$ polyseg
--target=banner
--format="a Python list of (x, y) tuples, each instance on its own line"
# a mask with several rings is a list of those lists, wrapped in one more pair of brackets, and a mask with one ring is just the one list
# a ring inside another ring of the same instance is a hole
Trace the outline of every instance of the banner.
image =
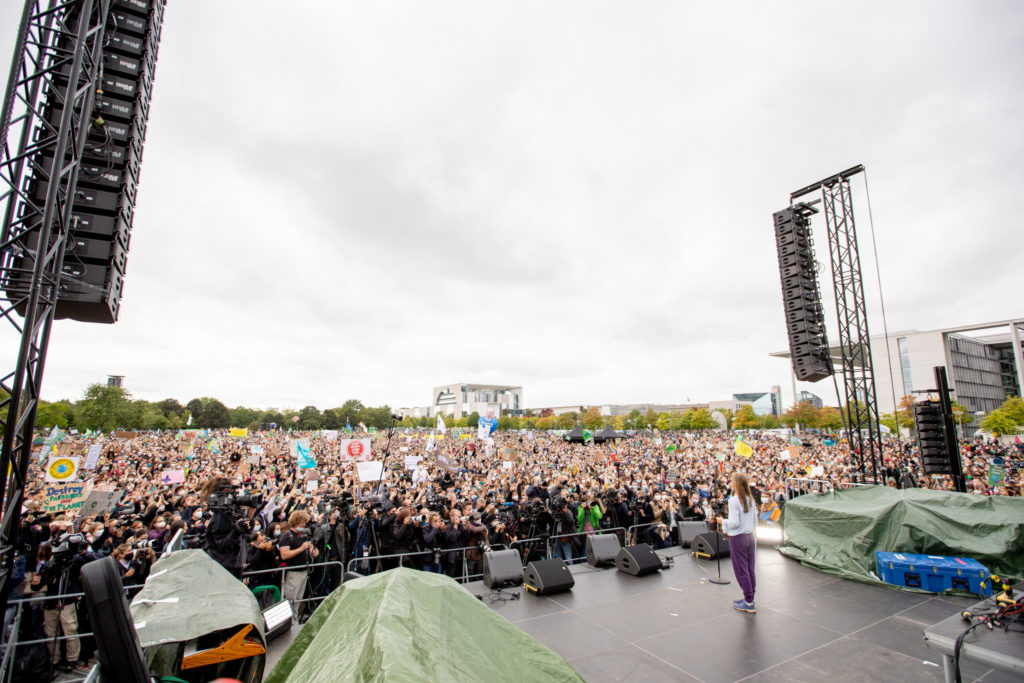
[(162, 485), (166, 485), (184, 483), (185, 479), (185, 473), (183, 469), (167, 469), (162, 472), (160, 482)]
[(337, 440), (339, 434), (338, 430), (322, 430), (321, 435), (328, 441), (332, 442)]
[(363, 439), (344, 439), (339, 442), (341, 461), (367, 461), (372, 457), (371, 452), (371, 439), (365, 438)]
[(381, 478), (383, 471), (383, 462), (379, 461), (370, 461), (366, 462), (357, 462), (357, 471), (360, 482), (377, 481)]
[(229, 437), (246, 437), (248, 434), (248, 428), (230, 428), (229, 433)]
[(410, 471), (415, 470), (420, 461), (422, 460), (422, 456), (410, 455), (404, 456), (404, 463), (405, 469)]
[(747, 442), (744, 441), (742, 436), (738, 436), (735, 445), (735, 453), (743, 457), (748, 458), (752, 457), (753, 449)]
[(76, 515), (83, 505), (85, 494), (85, 484), (77, 482), (47, 485), (45, 492), (45, 499), (43, 505), (44, 512), (51, 514), (56, 514), (64, 512), (72, 512)]
[(95, 443), (90, 446), (84, 462), (82, 466), (83, 469), (95, 469), (99, 459), (101, 457), (103, 448), (102, 444)]
[(80, 458), (76, 457), (67, 457), (58, 455), (49, 457), (45, 472), (45, 480), (48, 482), (67, 482), (76, 480), (78, 471)]
[(131, 431), (116, 431), (114, 435), (118, 438), (127, 439), (133, 439), (137, 437), (137, 432)]
[(445, 456), (439, 455), (436, 459), (436, 464), (441, 468), (447, 471), (452, 472), (457, 472), (458, 468), (457, 464)]
[(117, 490), (110, 491), (96, 490), (92, 490), (84, 500), (79, 516), (94, 515), (102, 515), (111, 511), (116, 507), (123, 494), (123, 491)]

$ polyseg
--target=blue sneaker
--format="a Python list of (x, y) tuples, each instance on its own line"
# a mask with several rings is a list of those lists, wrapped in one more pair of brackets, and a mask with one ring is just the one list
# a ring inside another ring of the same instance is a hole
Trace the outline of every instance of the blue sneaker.
[(734, 608), (736, 610), (748, 613), (756, 613), (756, 608), (754, 602), (746, 602), (743, 600), (737, 600), (733, 602)]

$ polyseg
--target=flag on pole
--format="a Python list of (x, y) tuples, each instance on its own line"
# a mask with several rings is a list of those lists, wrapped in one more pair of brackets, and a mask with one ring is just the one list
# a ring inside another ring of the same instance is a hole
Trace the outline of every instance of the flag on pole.
[(346, 426), (345, 428), (347, 433), (351, 434), (352, 432), (353, 431), (349, 421), (346, 422)]
[(735, 453), (743, 457), (748, 458), (752, 457), (753, 449), (747, 442), (745, 442), (742, 436), (738, 436), (735, 445)]
[(592, 432), (586, 429), (585, 428), (582, 432), (584, 443), (591, 443), (595, 440)]
[(428, 443), (425, 450), (428, 452), (430, 452), (434, 450), (436, 446), (435, 445), (434, 436), (435, 435), (431, 434), (428, 439)]
[(362, 431), (366, 432), (367, 430), (366, 426), (364, 422), (360, 421), (358, 424), (358, 425), (362, 430)]
[(187, 426), (191, 426), (193, 421), (193, 417), (191, 413), (190, 413), (186, 423)]
[(444, 434), (446, 430), (446, 426), (441, 414), (437, 414), (437, 422), (436, 429), (442, 434)]

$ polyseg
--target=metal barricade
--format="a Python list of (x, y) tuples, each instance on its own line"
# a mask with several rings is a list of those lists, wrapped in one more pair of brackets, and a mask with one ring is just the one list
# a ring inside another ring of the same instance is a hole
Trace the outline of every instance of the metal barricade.
[(647, 523), (630, 526), (626, 533), (626, 541), (624, 545), (635, 545), (637, 541), (636, 536), (636, 530), (655, 526), (661, 523), (659, 522), (650, 522), (652, 523)]
[[(415, 569), (422, 569), (412, 563), (406, 564), (403, 558), (410, 558), (418, 556), (428, 556), (433, 555), (433, 549), (394, 554), (357, 557), (349, 560), (346, 569), (346, 573), (350, 572), (365, 575), (369, 575), (377, 572), (364, 573), (356, 569), (357, 563), (375, 563), (379, 565), (381, 560), (398, 559), (399, 566), (409, 566)], [(482, 574), (469, 574), (467, 560), (464, 553), (469, 550), (480, 549), (477, 545), (459, 548), (438, 548), (440, 554), (451, 553), (460, 553), (461, 557), (462, 570), (456, 580), (464, 583), (474, 579), (482, 577)], [(502, 543), (489, 546), (491, 550), (506, 548)]]
[[(310, 569), (317, 567), (322, 567), (337, 566), (340, 572), (344, 571), (344, 566), (342, 562), (338, 560), (313, 563), (290, 567), (286, 566), (263, 570), (255, 570), (242, 573), (243, 580), (250, 577), (261, 576), (271, 574), (280, 574), (279, 581), (282, 589), (284, 585), (285, 573), (289, 571), (295, 571), (304, 570), (308, 573)], [(292, 601), (294, 603), (306, 603), (321, 602), (329, 595), (329, 591), (326, 595), (315, 596)], [(256, 587), (249, 585), (250, 589)], [(344, 578), (342, 573), (340, 580)]]

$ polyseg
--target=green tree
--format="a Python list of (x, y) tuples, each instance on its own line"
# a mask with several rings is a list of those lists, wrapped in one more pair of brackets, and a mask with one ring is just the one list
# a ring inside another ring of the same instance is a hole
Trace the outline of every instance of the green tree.
[(231, 426), (231, 417), (230, 412), (224, 404), (215, 398), (205, 397), (191, 400), (186, 406), (193, 416), (193, 427), (222, 429)]
[(106, 386), (98, 384), (92, 384), (86, 388), (82, 399), (78, 404), (81, 426), (87, 429), (99, 429), (108, 432), (128, 425), (133, 416), (132, 406), (129, 393), (121, 387)]
[(697, 430), (705, 430), (719, 428), (718, 422), (714, 419), (706, 408), (699, 408), (701, 409), (691, 410), (689, 414), (689, 424), (688, 429)]
[(142, 410), (138, 417), (138, 421), (134, 426), (145, 430), (168, 429), (170, 425), (170, 421), (157, 404), (149, 404), (143, 406)]
[(49, 430), (56, 426), (63, 430), (67, 429), (70, 422), (71, 414), (70, 407), (62, 402), (50, 403), (41, 401), (37, 410), (36, 419), (35, 423), (37, 428), (44, 428)]
[(642, 420), (642, 428), (653, 429), (656, 425), (657, 419), (657, 415), (653, 409), (654, 408), (649, 408)]
[(760, 419), (754, 412), (752, 406), (748, 405), (743, 405), (737, 413), (733, 421), (733, 427), (737, 429), (751, 429), (760, 426)]
[(360, 420), (365, 407), (359, 400), (351, 399), (345, 402), (341, 407), (336, 409), (338, 415), (340, 426), (350, 425), (354, 428)]
[(558, 415), (555, 421), (558, 429), (572, 429), (577, 424), (577, 414), (574, 412), (568, 412)]
[(524, 418), (522, 422), (523, 428), (531, 430), (538, 428), (538, 420), (541, 419), (531, 415), (531, 416)]
[(637, 409), (633, 409), (625, 419), (623, 427), (630, 430), (643, 429), (643, 414)]
[(1012, 434), (1016, 433), (1017, 424), (1012, 415), (1001, 408), (997, 408), (984, 417), (981, 422), (981, 428), (997, 436)]
[(1011, 396), (998, 408), (1005, 413), (1019, 426), (1024, 426), (1024, 401), (1019, 397)]
[(345, 424), (340, 418), (338, 409), (325, 409), (321, 415), (321, 428), (331, 430), (335, 430), (343, 428)]
[(773, 415), (769, 414), (761, 417), (761, 427), (765, 429), (776, 429), (780, 427), (780, 420)]
[(512, 429), (513, 421), (511, 417), (507, 415), (502, 415), (498, 421), (498, 430), (508, 430)]
[(465, 417), (465, 426), (471, 429), (477, 429), (480, 417), (478, 412), (474, 411)]
[(296, 424), (296, 427), (301, 430), (316, 430), (321, 428), (321, 413), (315, 406), (307, 405), (299, 411), (298, 415), (300, 419)]
[(246, 427), (253, 422), (258, 422), (259, 414), (256, 410), (242, 406), (238, 406), (230, 411), (230, 426), (239, 428)]
[(832, 407), (827, 407), (820, 410), (814, 423), (814, 427), (831, 432), (836, 432), (843, 428), (843, 418), (838, 408)]
[(555, 428), (555, 418), (550, 416), (538, 418), (535, 424), (535, 428), (539, 430), (549, 430)]
[(258, 419), (261, 425), (270, 430), (270, 425), (276, 425), (277, 428), (286, 428), (284, 415), (280, 411), (274, 410), (265, 410)]
[(598, 430), (603, 426), (604, 420), (598, 408), (592, 405), (587, 411), (583, 419), (583, 424), (587, 429), (594, 430)]
[(666, 412), (658, 413), (654, 423), (656, 427), (660, 430), (664, 431), (670, 429), (671, 425), (671, 416)]

